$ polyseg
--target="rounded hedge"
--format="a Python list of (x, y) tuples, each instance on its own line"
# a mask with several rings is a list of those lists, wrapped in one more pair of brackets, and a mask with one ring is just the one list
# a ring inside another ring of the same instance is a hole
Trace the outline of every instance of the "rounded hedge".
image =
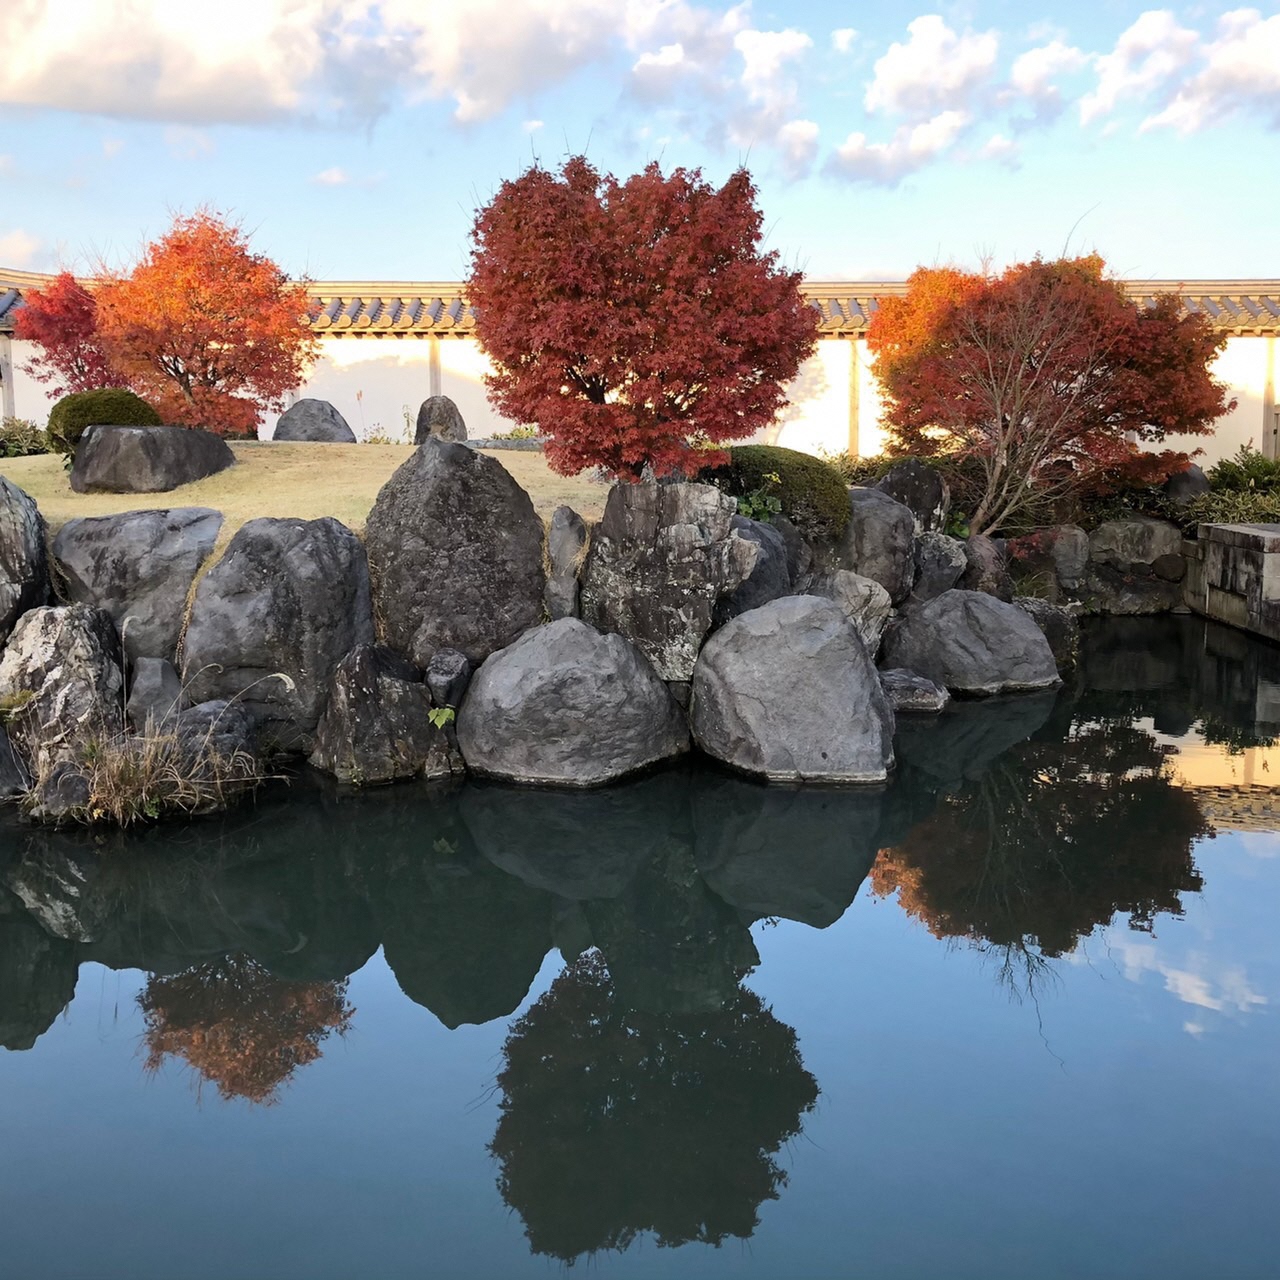
[(66, 395), (56, 403), (50, 413), (48, 425), (48, 437), (53, 448), (68, 457), (72, 456), (85, 429), (91, 425), (134, 426), (162, 426), (161, 417), (151, 405), (131, 391), (121, 388), (103, 388)]
[(778, 446), (762, 445), (740, 445), (729, 447), (730, 463), (705, 474), (702, 478), (738, 499), (759, 493), (778, 499), (781, 513), (807, 537), (813, 539), (835, 538), (843, 533), (850, 516), (849, 488), (838, 470), (827, 461), (809, 454)]

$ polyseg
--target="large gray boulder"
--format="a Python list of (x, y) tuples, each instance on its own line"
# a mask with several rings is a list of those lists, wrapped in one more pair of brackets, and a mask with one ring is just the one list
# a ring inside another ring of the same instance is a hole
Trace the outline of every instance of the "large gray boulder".
[(144, 732), (149, 724), (159, 727), (167, 725), (184, 707), (184, 695), (181, 680), (172, 664), (163, 658), (141, 657), (134, 662), (128, 685), (126, 712), (128, 720), (136, 731)]
[(889, 593), (877, 582), (848, 570), (813, 574), (805, 588), (805, 593), (833, 600), (843, 611), (855, 627), (869, 656), (874, 657), (878, 650), (892, 611)]
[(1075, 667), (1079, 655), (1080, 641), (1080, 629), (1075, 613), (1063, 606), (1055, 604), (1040, 598), (1020, 596), (1015, 598), (1013, 603), (1023, 610), (1038, 626), (1048, 642), (1060, 673)]
[(546, 609), (551, 620), (579, 615), (579, 577), (585, 557), (587, 534), (585, 522), (573, 509), (563, 504), (555, 510), (549, 525), (547, 536), (547, 556), (549, 571), (545, 591)]
[(731, 618), (789, 593), (792, 585), (786, 542), (781, 532), (770, 525), (735, 514), (730, 525), (737, 535), (756, 546), (755, 563), (746, 579), (734, 590), (720, 599), (716, 606), (714, 620), (716, 625), (722, 625)]
[(56, 761), (70, 757), (86, 737), (117, 734), (123, 723), (121, 652), (114, 624), (106, 612), (80, 604), (61, 607), (37, 607), (21, 615), (0, 658), (0, 697), (9, 705), (8, 734), (36, 776), (46, 772)]
[(648, 482), (613, 486), (601, 522), (594, 528), (581, 588), (582, 619), (602, 631), (620, 633), (638, 646), (663, 680), (689, 681), (702, 643), (712, 626), (716, 603), (746, 580), (755, 565), (758, 547), (733, 529), (736, 501), (708, 484)]
[(261, 518), (248, 522), (234, 536), (224, 555), (197, 586), (183, 649), (183, 676), (191, 702), (230, 698), (241, 702), (260, 722), (262, 746), (286, 750), (307, 749), (327, 699), (331, 674), (346, 652), (373, 639), (368, 568), (364, 548), (352, 532), (334, 518), (312, 520)]
[(328, 703), (316, 729), (315, 745), (308, 762), (348, 784), (373, 785), (411, 777), (435, 778), (463, 772), (464, 765), (447, 729), (431, 723), (432, 694), (416, 667), (388, 650), (362, 643), (345, 656), (333, 674)]
[(939, 532), (924, 532), (917, 540), (914, 553), (915, 565), (915, 576), (910, 598), (911, 603), (916, 604), (932, 599), (955, 586), (960, 580), (968, 565), (964, 542)]
[(1193, 462), (1184, 470), (1169, 477), (1163, 487), (1164, 497), (1171, 503), (1177, 506), (1184, 506), (1211, 491), (1211, 484), (1202, 468)]
[(462, 416), (456, 404), (446, 395), (431, 396), (421, 404), (417, 417), (414, 444), (420, 445), (430, 438), (437, 438), (445, 441), (459, 443), (467, 440), (467, 430)]
[(455, 648), (476, 664), (542, 620), (544, 605), (543, 525), (529, 497), (498, 461), (458, 444), (430, 437), (393, 475), (380, 491), (366, 526), (365, 538), (373, 580), (375, 609), (381, 640), (425, 669), (438, 648)]
[(841, 538), (833, 548), (834, 567), (847, 569), (878, 582), (889, 594), (893, 604), (899, 604), (909, 595), (914, 577), (915, 516), (910, 509), (879, 489), (854, 487), (850, 491), (850, 520)]
[(885, 640), (883, 665), (887, 669), (906, 668), (958, 694), (984, 695), (1045, 689), (1058, 683), (1058, 672), (1050, 647), (1038, 626), (1023, 610), (986, 593), (953, 589), (906, 613), (890, 630)]
[(203, 430), (183, 427), (89, 426), (80, 439), (70, 476), (70, 486), (76, 493), (132, 493), (168, 491), (218, 473), (234, 464), (235, 458), (227, 443), (215, 434)]
[(735, 618), (706, 642), (694, 671), (690, 717), (696, 742), (707, 754), (745, 772), (776, 781), (810, 780), (855, 783), (884, 782), (893, 764), (893, 716), (870, 658), (854, 627), (838, 604), (815, 595), (785, 597)]
[(1011, 602), (1014, 594), (1014, 586), (1009, 570), (1009, 553), (1006, 541), (983, 535), (972, 535), (963, 545), (966, 562), (966, 567), (958, 582), (959, 589), (987, 593), (1005, 602)]
[(312, 398), (302, 398), (284, 412), (277, 421), (272, 439), (279, 442), (356, 443), (357, 438), (342, 414), (328, 401)]
[(875, 487), (909, 508), (914, 514), (916, 533), (939, 532), (946, 527), (951, 501), (949, 486), (940, 472), (918, 459), (909, 458), (893, 465), (877, 483)]
[(457, 716), (458, 741), (468, 768), (486, 775), (523, 782), (580, 787), (600, 785), (680, 754), (688, 748), (688, 733), (683, 714), (636, 646), (617, 634), (603, 635), (579, 620), (565, 618), (530, 631), (512, 645), (489, 657), (474, 675)]
[(45, 525), (33, 498), (0, 475), (0, 647), (4, 644), (17, 619), (27, 610), (48, 603), (50, 589), (45, 538)]
[(124, 650), (130, 661), (143, 657), (171, 660), (175, 653), (185, 614), (187, 598), (198, 570), (212, 552), (223, 523), (222, 513), (206, 508), (181, 508), (166, 510), (151, 510), (69, 520), (59, 531), (53, 542), (54, 564), (64, 580), (68, 599), (103, 609), (111, 615), (121, 633)]
[(1182, 553), (1182, 536), (1178, 527), (1166, 521), (1140, 516), (1102, 523), (1089, 537), (1089, 561), (1079, 597), (1089, 612), (1118, 615), (1139, 615), (1165, 612), (1182, 604), (1181, 581), (1187, 568)]

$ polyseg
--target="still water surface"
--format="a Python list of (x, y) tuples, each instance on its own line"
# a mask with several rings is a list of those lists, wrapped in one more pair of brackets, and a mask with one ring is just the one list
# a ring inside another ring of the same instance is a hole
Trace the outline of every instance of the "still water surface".
[(393, 789), (352, 798), (304, 781), (232, 818), (87, 849), (81, 839), (0, 828), (0, 1274), (22, 1278), (511, 1277), (558, 1275), (567, 1264), (610, 1277), (1272, 1277), (1280, 1272), (1280, 799), (1272, 815), (1271, 770), (1280, 771), (1280, 651), (1197, 621), (1095, 624), (1078, 680), (1057, 695), (959, 707), (941, 722), (902, 722), (896, 782), (883, 793), (767, 789), (705, 769), (683, 768), (605, 792), (571, 796), (479, 786)]

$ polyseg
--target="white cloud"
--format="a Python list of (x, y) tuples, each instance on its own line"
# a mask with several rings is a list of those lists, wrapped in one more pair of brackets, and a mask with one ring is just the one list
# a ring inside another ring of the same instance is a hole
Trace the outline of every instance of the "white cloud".
[(14, 267), (22, 267), (28, 265), (41, 247), (41, 241), (22, 229), (16, 229), (8, 233), (0, 234), (0, 263)]
[(1109, 115), (1126, 99), (1143, 98), (1165, 87), (1193, 58), (1200, 37), (1195, 31), (1182, 27), (1169, 10), (1151, 10), (1143, 13), (1118, 39), (1113, 52), (1096, 58), (1097, 86), (1080, 101), (1080, 123), (1088, 125)]
[(978, 153), (981, 158), (1011, 164), (1015, 164), (1021, 154), (1019, 144), (1000, 133), (996, 133), (982, 146)]
[(165, 128), (163, 135), (164, 141), (174, 159), (195, 160), (212, 153), (215, 149), (213, 141), (204, 131), (188, 126), (172, 125)]
[(907, 24), (908, 41), (894, 44), (875, 64), (874, 77), (865, 94), (863, 103), (868, 111), (900, 115), (916, 121), (926, 121), (967, 107), (978, 88), (990, 79), (997, 59), (999, 41), (995, 32), (960, 35), (948, 27), (941, 15), (924, 15)]
[(1081, 70), (1090, 62), (1087, 54), (1057, 38), (1044, 45), (1027, 51), (1014, 60), (1008, 81), (1015, 96), (1030, 103), (1037, 117), (1044, 120), (1055, 118), (1061, 112), (1063, 104), (1061, 92), (1055, 82), (1059, 76)]
[(950, 149), (970, 122), (968, 114), (953, 110), (942, 112), (921, 124), (901, 126), (888, 143), (870, 143), (864, 133), (853, 132), (828, 160), (828, 167), (834, 174), (853, 180), (893, 186), (905, 176), (923, 167)]
[(805, 177), (810, 171), (818, 151), (819, 126), (813, 121), (798, 118), (785, 124), (778, 130), (776, 141), (783, 170), (787, 177), (793, 180)]
[(311, 182), (319, 185), (330, 186), (337, 186), (348, 185), (351, 181), (350, 175), (340, 167), (335, 166), (320, 171), (312, 177)]
[(859, 33), (853, 28), (841, 28), (831, 31), (831, 44), (834, 50), (840, 53), (849, 53)]
[(1280, 15), (1265, 19), (1257, 9), (1240, 9), (1222, 15), (1217, 38), (1203, 49), (1204, 68), (1182, 85), (1166, 108), (1144, 121), (1142, 128), (1172, 127), (1185, 135), (1203, 129), (1241, 111), (1261, 113), (1272, 128), (1280, 128)]
[(743, 58), (741, 82), (750, 100), (768, 111), (775, 111), (792, 103), (795, 98), (795, 86), (786, 79), (784, 72), (786, 64), (799, 58), (812, 47), (813, 41), (806, 33), (789, 28), (782, 31), (764, 31), (749, 29), (738, 32), (734, 38), (734, 46)]
[(531, 135), (540, 130), (544, 127), (544, 121), (537, 119), (530, 119), (523, 122), (521, 128), (524, 133)]

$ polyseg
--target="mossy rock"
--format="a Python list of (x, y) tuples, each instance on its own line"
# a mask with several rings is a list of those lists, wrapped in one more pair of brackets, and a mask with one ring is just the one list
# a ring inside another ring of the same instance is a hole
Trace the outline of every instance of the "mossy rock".
[(53, 448), (66, 457), (73, 456), (84, 430), (91, 425), (130, 426), (162, 426), (161, 417), (150, 404), (131, 391), (121, 388), (102, 388), (67, 395), (57, 402), (49, 414), (48, 437)]
[(838, 470), (827, 461), (809, 454), (778, 446), (762, 445), (742, 445), (729, 448), (730, 462), (699, 477), (738, 498), (759, 492), (775, 498), (780, 502), (780, 513), (797, 526), (806, 537), (817, 540), (836, 538), (843, 532), (850, 515), (848, 487)]

